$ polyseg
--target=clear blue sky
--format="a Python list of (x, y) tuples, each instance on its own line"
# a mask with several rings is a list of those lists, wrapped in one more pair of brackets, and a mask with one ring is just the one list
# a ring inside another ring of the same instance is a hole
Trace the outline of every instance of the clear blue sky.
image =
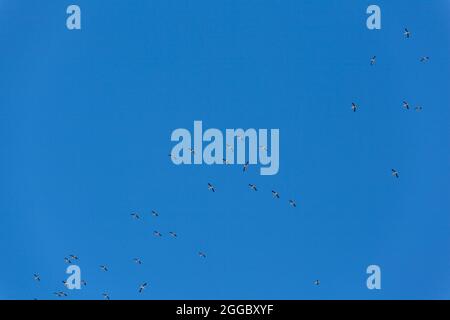
[[(435, 299), (450, 298), (449, 104), (450, 3), (445, 0), (423, 1), (216, 1), (142, 0), (124, 1), (34, 1), (0, 0), (0, 299), (55, 299), (53, 292), (65, 289), (60, 281), (66, 279), (64, 257), (72, 253), (80, 257), (79, 265), (88, 286), (79, 291), (70, 291), (67, 299), (101, 299), (104, 291), (114, 299)], [(192, 128), (193, 120), (202, 120), (206, 128), (280, 128), (280, 172), (274, 176), (260, 176), (257, 166), (244, 173), (240, 166), (174, 166), (167, 155), (173, 146), (169, 136), (175, 128)], [(77, 3), (82, 9), (82, 31), (68, 31), (65, 25), (67, 5)], [(365, 25), (367, 5), (375, 3), (382, 9), (382, 30), (370, 32)], [(382, 268), (382, 290), (366, 289), (366, 267), (374, 263)], [(422, 112), (402, 109), (402, 100), (423, 108)], [(139, 296), (137, 288), (145, 280), (150, 286)], [(207, 181), (216, 184), (217, 193), (207, 191)], [(273, 199), (269, 191), (278, 189), (282, 199)], [(141, 221), (131, 220), (130, 213), (139, 211)], [(402, 35), (405, 26), (413, 33), (409, 40)], [(297, 199), (297, 208), (289, 207), (288, 198)], [(399, 170), (400, 178), (391, 177), (391, 167)], [(353, 100), (360, 106), (355, 114), (350, 109)], [(260, 190), (253, 192), (246, 185), (254, 182)], [(42, 282), (33, 281), (33, 272), (41, 274)], [(372, 55), (378, 56), (376, 66), (368, 64)], [(97, 266), (107, 264), (110, 270), (104, 274)], [(143, 265), (134, 265), (132, 258), (141, 257)], [(164, 237), (154, 238), (152, 230), (159, 230)], [(151, 209), (159, 210), (159, 218), (150, 216)], [(196, 253), (201, 250), (209, 255), (204, 260)], [(178, 238), (172, 239), (167, 232), (176, 230)], [(431, 57), (428, 63), (418, 61), (424, 55)], [(320, 287), (312, 283), (320, 278)]]

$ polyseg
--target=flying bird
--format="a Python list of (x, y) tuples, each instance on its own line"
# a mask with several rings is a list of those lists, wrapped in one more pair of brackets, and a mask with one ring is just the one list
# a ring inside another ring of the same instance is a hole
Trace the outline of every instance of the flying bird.
[(139, 286), (139, 293), (142, 293), (145, 288), (147, 287), (147, 283), (146, 282), (142, 284)]
[(58, 292), (54, 292), (55, 295), (59, 297), (65, 297), (68, 295), (64, 292), (60, 291)]
[(100, 269), (103, 271), (107, 272), (108, 270), (107, 266), (103, 265), (100, 265)]
[(289, 200), (289, 204), (293, 207), (296, 207), (296, 202), (293, 200)]
[(279, 199), (280, 198), (279, 193), (273, 190), (272, 189), (272, 194), (274, 197)]
[(370, 60), (370, 65), (374, 65), (376, 62), (376, 56), (373, 56)]
[(205, 253), (200, 251), (198, 254), (200, 257), (205, 258), (206, 258), (206, 254)]
[(68, 284), (66, 280), (63, 280), (62, 282), (65, 287), (68, 287)]
[(106, 300), (110, 300), (110, 298), (109, 294), (105, 293), (102, 294), (102, 295), (105, 301)]
[(177, 235), (175, 232), (171, 231), (170, 230), (169, 234), (174, 237), (175, 237), (176, 239)]
[(208, 183), (208, 189), (212, 191), (213, 192), (215, 192), (215, 187), (210, 183)]
[(407, 109), (408, 111), (410, 108), (409, 103), (407, 101), (403, 101), (403, 107)]
[(159, 231), (155, 231), (154, 230), (153, 235), (157, 237), (161, 237), (162, 235)]
[(79, 260), (78, 256), (72, 254), (68, 256), (70, 257), (68, 258), (71, 258), (73, 260)]
[(428, 62), (429, 61), (429, 57), (428, 56), (424, 56), (420, 58), (420, 61), (423, 62)]
[(151, 213), (154, 217), (158, 217), (159, 215), (160, 214), (156, 211), (154, 210), (153, 209)]
[(131, 215), (134, 219), (139, 220), (140, 218), (140, 216), (136, 213), (132, 213)]
[(315, 280), (314, 283), (314, 284), (318, 286), (319, 284), (320, 286), (320, 281), (319, 280)]
[(40, 276), (38, 275), (40, 274), (33, 274), (34, 280), (40, 282), (41, 280)]
[(133, 261), (137, 264), (141, 265), (142, 263), (141, 259), (137, 258), (134, 258)]
[(70, 264), (73, 262), (68, 258), (66, 257), (65, 256), (64, 261), (65, 263)]
[(353, 112), (357, 112), (356, 111), (358, 107), (354, 102), (352, 102), (352, 106), (351, 107), (353, 111)]
[(243, 172), (244, 172), (248, 169), (249, 163), (249, 161), (248, 161), (244, 164), (243, 168)]
[(410, 38), (411, 34), (409, 30), (406, 28), (404, 30), (404, 35), (406, 38)]
[(257, 189), (256, 185), (252, 184), (248, 184), (249, 188), (255, 191), (257, 191)]
[(399, 178), (398, 170), (397, 172), (395, 169), (391, 169), (392, 173), (392, 176), (396, 176), (394, 177)]

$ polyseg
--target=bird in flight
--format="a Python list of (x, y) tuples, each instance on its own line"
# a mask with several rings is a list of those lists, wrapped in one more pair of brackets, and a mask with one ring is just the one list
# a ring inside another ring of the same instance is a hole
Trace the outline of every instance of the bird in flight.
[(66, 280), (63, 280), (62, 282), (65, 287), (68, 287), (68, 284)]
[(139, 293), (142, 293), (145, 288), (147, 287), (147, 283), (146, 282), (142, 284), (139, 286)]
[(429, 61), (429, 57), (428, 56), (424, 56), (420, 58), (420, 61), (423, 62), (428, 62)]
[(407, 101), (403, 101), (403, 107), (407, 109), (408, 111), (410, 108), (409, 103)]
[(175, 232), (171, 231), (168, 233), (175, 238), (177, 237), (177, 234)]
[(68, 295), (64, 292), (60, 291), (58, 292), (54, 292), (55, 295), (59, 297), (65, 297)]
[(154, 217), (158, 217), (159, 215), (160, 214), (156, 211), (154, 210), (153, 209), (151, 213)]
[(399, 175), (397, 170), (393, 169), (391, 169), (392, 173), (392, 176), (396, 176), (394, 177), (399, 178)]
[(356, 111), (358, 107), (354, 102), (352, 102), (352, 106), (351, 107), (353, 111), (353, 112), (357, 112)]
[(110, 300), (110, 297), (108, 293), (103, 293), (102, 295), (105, 300)]
[(70, 257), (69, 258), (73, 260), (79, 260), (78, 256), (72, 254), (68, 256)]
[(404, 35), (406, 38), (410, 38), (411, 34), (409, 30), (406, 28), (404, 30)]
[(133, 218), (137, 220), (141, 219), (140, 218), (140, 217), (137, 213), (133, 213), (131, 214), (132, 218)]
[(73, 262), (68, 258), (66, 257), (65, 256), (64, 261), (65, 263), (70, 264)]
[(296, 207), (296, 202), (293, 200), (289, 200), (289, 204), (293, 207)]
[(279, 199), (280, 198), (279, 193), (273, 190), (272, 189), (272, 194), (274, 197)]
[(40, 282), (41, 280), (40, 276), (38, 275), (40, 274), (34, 274), (33, 276), (35, 281), (36, 281)]
[(137, 258), (134, 258), (133, 261), (137, 264), (141, 265), (142, 263), (141, 259)]
[(103, 271), (107, 272), (108, 271), (108, 267), (104, 265), (100, 265), (100, 269)]
[(215, 187), (210, 183), (208, 183), (208, 189), (212, 191), (213, 192), (215, 192)]
[(248, 161), (244, 164), (243, 168), (243, 172), (244, 172), (248, 169), (249, 163), (249, 161)]
[(256, 185), (252, 184), (248, 184), (249, 188), (255, 191), (257, 191), (257, 189)]
[(320, 286), (320, 281), (319, 280), (315, 280), (314, 283), (314, 284), (318, 286), (319, 284)]
[(157, 237), (161, 237), (162, 235), (159, 231), (155, 231), (154, 230), (153, 235)]
[(200, 251), (198, 254), (200, 257), (205, 258), (206, 258), (206, 254), (205, 253)]
[(373, 56), (370, 60), (370, 65), (374, 65), (376, 62), (376, 56)]

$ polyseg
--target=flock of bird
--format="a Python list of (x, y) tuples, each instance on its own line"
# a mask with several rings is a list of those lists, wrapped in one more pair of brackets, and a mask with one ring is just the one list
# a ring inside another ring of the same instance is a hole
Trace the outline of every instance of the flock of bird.
[[(71, 264), (74, 262), (79, 260), (78, 256), (72, 254), (64, 258), (64, 263)], [(137, 292), (142, 294), (148, 285), (148, 282), (144, 282), (137, 287)], [(54, 295), (61, 298), (69, 296), (65, 291), (55, 291)], [(208, 190), (214, 193), (217, 191), (216, 187), (210, 182), (208, 182), (207, 187)], [(411, 38), (411, 33), (406, 27), (404, 30), (404, 37), (408, 39)], [(270, 190), (274, 199), (280, 199), (280, 194), (274, 190)], [(399, 172), (395, 169), (391, 169), (392, 177), (399, 178)], [(249, 183), (248, 185), (249, 189), (256, 192), (258, 188), (255, 184)], [(291, 207), (297, 207), (297, 202), (293, 199), (289, 199), (288, 202)], [(131, 215), (132, 219), (140, 220), (141, 216), (137, 213), (133, 212)], [(352, 102), (351, 107), (352, 111), (356, 112), (359, 107), (355, 102)], [(374, 66), (376, 63), (377, 56), (372, 56), (370, 60), (370, 65)], [(35, 281), (40, 282), (42, 277), (36, 272), (33, 276)], [(428, 62), (430, 58), (427, 56), (422, 56), (419, 61), (423, 63)], [(402, 105), (406, 110), (410, 110), (410, 105), (407, 101), (403, 101)], [(100, 265), (99, 267), (101, 271), (108, 272), (108, 265)], [(152, 234), (156, 237), (162, 237), (162, 233), (156, 229)], [(246, 162), (243, 166), (243, 171), (244, 173), (249, 170), (249, 162)], [(206, 253), (202, 251), (198, 251), (198, 257), (205, 258), (207, 257)], [(143, 263), (140, 258), (134, 258), (133, 262), (139, 265)], [(110, 296), (106, 291), (102, 295), (103, 299), (110, 300)], [(177, 233), (173, 231), (169, 231), (169, 235), (177, 239)], [(159, 217), (159, 213), (155, 210), (152, 210), (151, 215), (155, 217)], [(314, 280), (313, 285), (320, 286), (320, 280)], [(86, 287), (87, 283), (86, 280), (81, 280), (81, 285)], [(422, 110), (421, 105), (414, 108), (417, 112)], [(229, 160), (223, 159), (224, 164), (228, 164)], [(64, 286), (67, 287), (67, 281), (62, 281)], [(232, 146), (227, 145), (227, 149), (232, 149)], [(189, 148), (189, 152), (193, 153), (195, 151)], [(169, 154), (173, 159), (176, 155)]]

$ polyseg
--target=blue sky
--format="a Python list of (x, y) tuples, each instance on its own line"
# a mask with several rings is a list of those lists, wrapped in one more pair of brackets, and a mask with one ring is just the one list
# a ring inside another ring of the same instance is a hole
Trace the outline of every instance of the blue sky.
[[(450, 299), (449, 102), (450, 5), (447, 0), (421, 1), (168, 1), (74, 1), (82, 9), (82, 31), (67, 31), (65, 24), (68, 1), (24, 1), (0, 0), (0, 299), (55, 299), (53, 292), (65, 289), (60, 281), (66, 279), (64, 257), (74, 252), (77, 256), (87, 287), (69, 292), (67, 299), (101, 299), (103, 291), (116, 299)], [(192, 129), (194, 120), (202, 120), (205, 128), (280, 128), (280, 172), (273, 176), (260, 176), (257, 165), (244, 174), (241, 166), (174, 166), (167, 155), (173, 146), (169, 136), (175, 128)], [(370, 31), (365, 27), (367, 5), (378, 4), (382, 11), (382, 30)], [(365, 268), (374, 263), (382, 269), (382, 290), (367, 290)], [(422, 112), (402, 109), (402, 100), (423, 108)], [(144, 294), (137, 294), (138, 285), (145, 281), (150, 284)], [(130, 213), (139, 211), (141, 221), (131, 220)], [(409, 40), (402, 35), (405, 26), (413, 33)], [(269, 191), (277, 189), (282, 197), (274, 200)], [(354, 114), (349, 107), (354, 100), (360, 107)], [(399, 170), (400, 178), (391, 177), (391, 167)], [(297, 209), (288, 205), (289, 198), (297, 199)], [(217, 192), (208, 191), (207, 182), (215, 184)], [(247, 183), (257, 184), (258, 192), (250, 191)], [(374, 54), (378, 57), (375, 67), (368, 63)], [(102, 263), (110, 267), (106, 274), (98, 268)], [(43, 280), (37, 284), (32, 278), (38, 272)], [(155, 239), (152, 230), (159, 230), (164, 236)], [(159, 210), (159, 218), (150, 216), (151, 209)], [(134, 257), (142, 258), (142, 266), (133, 264)], [(168, 231), (177, 231), (178, 239), (170, 238)], [(207, 253), (206, 260), (196, 255), (199, 250)], [(431, 57), (428, 63), (418, 61), (424, 55)]]

